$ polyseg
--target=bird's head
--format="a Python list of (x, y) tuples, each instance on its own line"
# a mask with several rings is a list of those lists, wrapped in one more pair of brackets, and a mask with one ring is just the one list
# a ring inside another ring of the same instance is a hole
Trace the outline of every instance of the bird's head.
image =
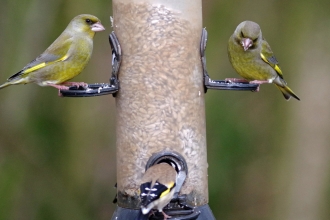
[(236, 38), (239, 44), (243, 47), (244, 51), (246, 51), (251, 48), (254, 48), (256, 43), (262, 38), (262, 35), (260, 27), (257, 23), (250, 21), (244, 21), (238, 25), (235, 31)]
[(79, 15), (72, 19), (73, 20), (69, 23), (72, 25), (73, 30), (77, 31), (78, 32), (83, 32), (88, 33), (93, 36), (95, 33), (96, 32), (102, 31), (105, 30), (105, 29), (101, 23), (100, 19), (99, 19), (95, 16), (88, 14), (81, 14), (83, 15)]

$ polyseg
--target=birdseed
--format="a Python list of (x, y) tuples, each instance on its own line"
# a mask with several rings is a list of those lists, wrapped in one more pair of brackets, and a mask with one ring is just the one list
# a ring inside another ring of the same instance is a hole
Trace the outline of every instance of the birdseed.
[(117, 111), (117, 158), (118, 204), (123, 207), (139, 208), (139, 188), (140, 180), (145, 170), (145, 165), (152, 154), (165, 150), (172, 150), (180, 153), (187, 161), (189, 174), (181, 190), (181, 194), (188, 194), (189, 202), (193, 206), (206, 204), (208, 200), (206, 145), (205, 116), (205, 111), (203, 85), (203, 76), (200, 55), (201, 17), (199, 23), (194, 23), (184, 17), (182, 12), (158, 4), (136, 3), (123, 3), (119, 1), (114, 1), (113, 8), (114, 13), (113, 20), (114, 29), (122, 48), (122, 61), (119, 74), (120, 89), (116, 97)]

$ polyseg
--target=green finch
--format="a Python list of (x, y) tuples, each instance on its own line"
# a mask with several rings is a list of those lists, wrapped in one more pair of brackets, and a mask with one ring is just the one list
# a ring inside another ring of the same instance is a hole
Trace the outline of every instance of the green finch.
[(79, 74), (85, 67), (89, 61), (93, 50), (93, 38), (96, 32), (105, 30), (98, 18), (92, 15), (86, 14), (82, 14), (73, 18), (67, 27), (62, 33), (42, 54), (25, 66), (22, 70), (8, 78), (7, 82), (1, 85), (0, 84), (0, 89), (11, 85), (31, 83), (32, 82), (42, 86), (52, 86), (58, 89), (68, 89), (68, 85), (81, 85), (86, 86), (85, 83), (66, 82)]
[(260, 27), (257, 23), (250, 21), (244, 21), (238, 25), (233, 35), (229, 38), (228, 47), (228, 56), (233, 67), (237, 72), (241, 76), (252, 83), (260, 84), (265, 83), (274, 83), (282, 93), (286, 100), (288, 100), (292, 97), (300, 100), (296, 94), (288, 87), (286, 82), (284, 81), (282, 72), (274, 55), (267, 41), (263, 37)]

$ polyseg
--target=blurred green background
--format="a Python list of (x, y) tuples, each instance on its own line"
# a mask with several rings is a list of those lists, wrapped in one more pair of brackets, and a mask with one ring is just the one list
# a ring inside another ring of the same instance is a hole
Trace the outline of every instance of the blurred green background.
[[(216, 79), (238, 76), (231, 67), (227, 57), (227, 40), (242, 20), (251, 20), (260, 24), (264, 35), (277, 57), (289, 85), (302, 101), (291, 100), (287, 103), (274, 85), (262, 85), (260, 93), (217, 91), (209, 91), (206, 96), (206, 110), (209, 174), (209, 184), (210, 206), (217, 219), (250, 219), (325, 220), (330, 218), (330, 165), (330, 97), (330, 2), (326, 0), (288, 0), (267, 1), (259, 0), (231, 1), (209, 0), (203, 2), (203, 22), (208, 31), (207, 61), (210, 77)], [(113, 186), (116, 182), (115, 151), (115, 100), (110, 96), (91, 98), (58, 98), (56, 89), (48, 87), (43, 88), (33, 84), (22, 86), (12, 86), (0, 92), (0, 219), (110, 219), (115, 207), (112, 203), (115, 193)], [(0, 0), (0, 79), (1, 83), (46, 49), (64, 29), (71, 19), (78, 14), (89, 13), (98, 16), (107, 30), (96, 34), (92, 59), (82, 74), (76, 77), (74, 81), (97, 82), (108, 82), (111, 62), (111, 53), (107, 37), (111, 30), (109, 17), (112, 13), (111, 1), (63, 0), (34, 0), (18, 1)]]

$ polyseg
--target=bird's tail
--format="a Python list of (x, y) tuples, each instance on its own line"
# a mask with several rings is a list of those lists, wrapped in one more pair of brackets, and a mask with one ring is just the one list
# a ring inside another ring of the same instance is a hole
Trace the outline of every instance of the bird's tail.
[(300, 101), (300, 99), (288, 86), (284, 85), (283, 87), (279, 85), (275, 84), (277, 87), (282, 93), (286, 100), (288, 100), (292, 97), (293, 97), (298, 100)]
[(7, 82), (5, 83), (1, 85), (0, 84), (0, 89), (2, 89), (8, 86), (12, 85), (12, 83), (11, 82)]

